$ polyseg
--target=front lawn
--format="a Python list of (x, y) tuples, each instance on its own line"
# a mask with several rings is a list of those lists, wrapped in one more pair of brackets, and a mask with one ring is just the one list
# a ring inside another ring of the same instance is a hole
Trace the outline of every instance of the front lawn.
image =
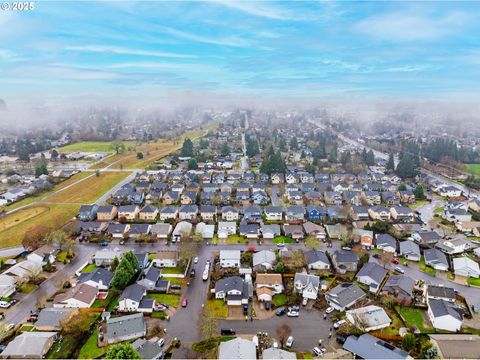
[(442, 213), (444, 211), (444, 207), (442, 206), (440, 207), (438, 207), (434, 209), (434, 213)]
[(282, 293), (281, 294), (277, 294), (273, 296), (272, 301), (273, 304), (277, 307), (279, 307), (285, 305), (287, 301), (287, 297), (286, 294)]
[(419, 263), (419, 269), (433, 276), (436, 276), (436, 269), (433, 268), (429, 266), (425, 265), (425, 261), (424, 256), (421, 256)]
[(152, 294), (154, 293), (146, 295), (150, 298), (154, 298), (157, 303), (164, 303), (170, 306), (174, 307), (178, 307), (180, 302), (180, 295), (174, 294)]
[(219, 299), (214, 299), (212, 300), (208, 300), (206, 304), (206, 312), (210, 315), (216, 318), (226, 318), (228, 315), (228, 307), (223, 300)]
[(67, 253), (66, 251), (62, 251), (60, 252), (59, 252), (56, 258), (57, 261), (62, 263), (66, 263), (67, 259)]
[(20, 286), (20, 291), (23, 293), (28, 293), (26, 294), (33, 292), (38, 286), (34, 284), (30, 283), (25, 283)]
[(419, 329), (422, 333), (429, 332), (429, 329), (424, 326), (424, 320), (423, 315), (421, 310), (409, 307), (405, 307), (395, 306), (396, 310), (397, 310), (404, 320), (407, 326), (414, 325)]
[(372, 252), (370, 253), (375, 254), (381, 254), (383, 251), (380, 249), (376, 248), (370, 251)]
[(285, 236), (277, 236), (271, 241), (275, 244), (290, 244), (295, 243), (295, 239), (294, 241), (291, 237)]
[(227, 244), (243, 244), (248, 243), (248, 240), (242, 236), (235, 234), (231, 234), (233, 235), (229, 235), (226, 241)]
[(83, 346), (80, 351), (78, 357), (78, 359), (94, 359), (104, 354), (106, 350), (106, 348), (100, 348), (97, 346), (98, 330), (96, 329), (93, 334), (89, 337), (87, 341)]
[(95, 264), (90, 264), (88, 265), (81, 270), (81, 272), (85, 273), (90, 272), (96, 269), (97, 268)]
[(470, 277), (467, 279), (467, 283), (470, 285), (475, 286), (479, 286), (480, 288), (480, 278), (476, 278)]
[(148, 258), (149, 261), (154, 261), (152, 260), (156, 259), (156, 253), (149, 253)]

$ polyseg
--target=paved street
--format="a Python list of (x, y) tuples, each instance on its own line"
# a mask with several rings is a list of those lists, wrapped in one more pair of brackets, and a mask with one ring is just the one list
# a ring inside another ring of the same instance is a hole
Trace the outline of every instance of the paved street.
[(445, 205), (445, 201), (441, 199), (437, 198), (436, 198), (431, 202), (421, 206), (418, 206), (416, 209), (420, 214), (421, 219), (424, 224), (428, 225), (431, 220), (433, 220), (434, 214), (435, 216), (434, 210), (439, 207), (441, 207)]

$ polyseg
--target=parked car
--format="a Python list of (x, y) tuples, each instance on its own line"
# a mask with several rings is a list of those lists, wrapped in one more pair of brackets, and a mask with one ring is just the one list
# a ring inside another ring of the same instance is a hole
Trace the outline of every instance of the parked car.
[(323, 354), (319, 347), (314, 347), (312, 351), (314, 355), (315, 354), (317, 356), (322, 356)]
[(188, 299), (185, 297), (182, 302), (181, 306), (185, 308), (186, 306), (187, 308), (188, 303)]
[(0, 308), (8, 308), (12, 306), (12, 302), (10, 301), (0, 301)]
[(190, 273), (190, 277), (195, 277), (196, 272), (195, 269), (191, 269)]
[(398, 265), (400, 263), (398, 259), (397, 258), (393, 258), (395, 259), (392, 259), (392, 263), (396, 265)]
[(340, 320), (336, 322), (333, 325), (334, 328), (337, 329), (342, 325), (347, 322), (345, 321), (347, 320)]
[(291, 348), (293, 344), (294, 340), (293, 336), (289, 336), (286, 341), (285, 344), (285, 345), (287, 348)]
[(372, 256), (375, 258), (380, 258), (380, 255), (378, 253), (374, 253)]
[(303, 298), (302, 302), (302, 306), (306, 306), (308, 302), (308, 298), (304, 297), (306, 298)]
[(161, 347), (163, 347), (165, 343), (165, 339), (164, 338), (160, 338), (162, 339), (158, 340), (157, 344)]
[(394, 268), (394, 272), (395, 271), (399, 273), (404, 274), (405, 271), (401, 268), (399, 266), (395, 266)]
[(248, 304), (243, 304), (243, 313), (244, 315), (248, 315)]
[(277, 309), (275, 313), (278, 316), (283, 316), (286, 312), (285, 307), (281, 307)]
[(338, 335), (337, 337), (336, 335), (336, 340), (338, 343), (343, 345), (345, 343), (346, 339), (345, 337)]
[(235, 330), (231, 329), (223, 328), (221, 330), (221, 335), (234, 335), (236, 334)]
[(3, 312), (0, 312), (0, 320), (4, 319), (5, 315)]
[(335, 309), (332, 307), (328, 307), (325, 312), (327, 314), (328, 314), (332, 313)]
[(102, 247), (106, 247), (110, 244), (106, 241), (103, 241), (98, 244)]
[(287, 316), (290, 317), (297, 317), (299, 316), (299, 312), (298, 310), (290, 309), (289, 310), (287, 313)]
[(265, 301), (264, 308), (265, 306), (265, 310), (270, 310), (271, 305), (270, 302), (271, 301)]
[(197, 264), (199, 260), (199, 258), (198, 257), (194, 257), (193, 261), (195, 265), (196, 264)]

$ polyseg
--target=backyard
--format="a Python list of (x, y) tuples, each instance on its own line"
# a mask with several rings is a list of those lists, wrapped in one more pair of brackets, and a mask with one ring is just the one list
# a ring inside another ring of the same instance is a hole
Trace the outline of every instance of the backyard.
[(81, 349), (78, 356), (79, 359), (94, 359), (104, 354), (106, 350), (106, 348), (100, 348), (97, 346), (98, 332), (97, 328), (94, 332), (88, 339)]
[(424, 318), (421, 310), (417, 308), (396, 306), (395, 308), (402, 317), (404, 319), (405, 323), (410, 325), (414, 325), (423, 333), (430, 332), (431, 329), (427, 328), (424, 323)]
[(226, 318), (228, 315), (228, 307), (223, 300), (219, 299), (211, 299), (207, 301), (206, 306), (206, 312), (210, 315), (216, 318)]

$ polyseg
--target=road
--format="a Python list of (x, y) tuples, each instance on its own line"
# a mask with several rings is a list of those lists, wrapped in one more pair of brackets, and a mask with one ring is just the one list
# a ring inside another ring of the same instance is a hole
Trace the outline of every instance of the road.
[(430, 202), (424, 205), (420, 206), (419, 206), (415, 209), (420, 213), (420, 217), (423, 223), (427, 225), (428, 225), (431, 220), (433, 220), (433, 218), (435, 214), (434, 210), (440, 207), (444, 206), (445, 203), (446, 202), (440, 199), (436, 198)]
[(278, 185), (272, 185), (271, 192), (271, 198), (272, 206), (283, 206), (283, 202), (280, 196), (280, 190)]

